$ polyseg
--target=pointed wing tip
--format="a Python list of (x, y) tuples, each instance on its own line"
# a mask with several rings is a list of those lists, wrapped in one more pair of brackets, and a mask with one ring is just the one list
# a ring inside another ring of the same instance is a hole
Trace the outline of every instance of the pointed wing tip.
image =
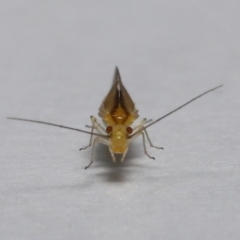
[(122, 81), (121, 83), (121, 78), (119, 70), (117, 66), (116, 65), (115, 69), (113, 82), (120, 83), (121, 85)]
[(115, 77), (118, 78), (116, 77), (120, 76), (120, 72), (118, 67), (116, 65), (115, 70)]

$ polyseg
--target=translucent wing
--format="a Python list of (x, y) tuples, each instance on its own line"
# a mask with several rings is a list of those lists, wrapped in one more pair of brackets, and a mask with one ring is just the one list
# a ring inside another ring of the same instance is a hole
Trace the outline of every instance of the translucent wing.
[(119, 107), (120, 107), (125, 110), (128, 114), (133, 116), (136, 119), (138, 116), (138, 111), (135, 107), (135, 105), (126, 89), (122, 83), (120, 74), (118, 68), (116, 67), (114, 75), (113, 82), (112, 86), (109, 92), (103, 101), (99, 109), (99, 116), (103, 118), (105, 115), (110, 113), (114, 111)]

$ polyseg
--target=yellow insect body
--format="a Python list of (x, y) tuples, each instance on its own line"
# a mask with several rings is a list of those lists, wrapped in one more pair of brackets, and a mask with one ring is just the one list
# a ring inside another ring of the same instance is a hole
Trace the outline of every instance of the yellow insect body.
[[(91, 117), (92, 125), (92, 133), (95, 129), (99, 134), (107, 134), (107, 138), (97, 136), (93, 140), (93, 136), (91, 136), (89, 145), (85, 147), (80, 149), (81, 150), (85, 149), (93, 145), (93, 151), (94, 153), (94, 146), (95, 142), (99, 142), (108, 145), (113, 161), (116, 162), (114, 154), (122, 154), (121, 162), (123, 162), (125, 158), (126, 154), (128, 150), (129, 143), (133, 138), (131, 137), (133, 133), (138, 131), (135, 137), (136, 137), (140, 134), (145, 134), (151, 146), (152, 146), (151, 142), (146, 132), (146, 130), (142, 131), (141, 130), (147, 119), (143, 119), (134, 130), (131, 127), (132, 123), (138, 118), (138, 111), (135, 107), (135, 105), (126, 89), (123, 84), (121, 80), (120, 73), (117, 67), (115, 70), (112, 87), (107, 95), (103, 101), (99, 109), (99, 116), (103, 119), (104, 126), (97, 122), (97, 118)], [(145, 142), (145, 138), (143, 135), (144, 152), (150, 157), (146, 151)], [(92, 164), (93, 160), (93, 153), (92, 157), (90, 164), (85, 168), (88, 168)]]
[(112, 152), (118, 154), (122, 154), (128, 150), (128, 134), (124, 125), (117, 125), (113, 126), (113, 127), (109, 137), (109, 146)]
[(129, 126), (133, 123), (136, 118), (137, 117), (133, 115), (128, 113), (120, 106), (118, 106), (117, 109), (109, 113), (107, 113), (103, 116), (103, 120), (104, 122), (107, 126), (111, 126), (111, 131), (109, 134), (109, 146), (111, 149), (113, 153), (122, 154), (128, 149), (129, 136), (132, 132), (127, 131), (128, 126)]
[(129, 140), (129, 136), (132, 132), (127, 131), (128, 127), (133, 123), (138, 116), (137, 111), (133, 102), (127, 91), (123, 85), (119, 73), (118, 68), (116, 68), (114, 76), (113, 83), (112, 87), (102, 103), (99, 110), (99, 115), (103, 120), (103, 121), (110, 131), (108, 132), (109, 136), (109, 146), (112, 152), (119, 154), (124, 154), (128, 150)]

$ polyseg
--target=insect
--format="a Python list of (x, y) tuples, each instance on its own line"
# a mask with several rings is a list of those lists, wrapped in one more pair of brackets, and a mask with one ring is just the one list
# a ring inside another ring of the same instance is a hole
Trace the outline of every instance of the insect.
[(8, 119), (32, 122), (54, 126), (90, 134), (90, 140), (88, 145), (78, 150), (84, 150), (92, 146), (91, 160), (85, 169), (89, 168), (93, 164), (95, 145), (97, 142), (108, 146), (113, 162), (116, 162), (115, 154), (121, 154), (122, 156), (120, 161), (124, 162), (129, 147), (129, 143), (137, 137), (141, 135), (142, 136), (142, 140), (144, 152), (150, 159), (156, 159), (149, 155), (146, 148), (146, 139), (151, 147), (159, 149), (164, 149), (161, 147), (154, 146), (151, 141), (147, 132), (147, 128), (158, 122), (192, 102), (206, 94), (223, 86), (221, 85), (211, 89), (197, 96), (189, 101), (163, 116), (154, 121), (144, 118), (134, 127), (131, 126), (139, 116), (138, 111), (135, 107), (135, 105), (128, 92), (122, 82), (118, 68), (116, 67), (114, 74), (113, 83), (111, 88), (100, 106), (98, 115), (102, 118), (103, 124), (99, 123), (97, 119), (92, 116), (90, 117), (92, 125), (90, 127), (92, 131), (87, 131), (56, 124), (41, 121), (19, 118), (9, 117)]

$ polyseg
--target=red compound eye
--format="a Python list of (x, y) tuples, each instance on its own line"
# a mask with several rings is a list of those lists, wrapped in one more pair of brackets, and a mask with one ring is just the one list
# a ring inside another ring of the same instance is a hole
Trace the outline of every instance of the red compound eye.
[(134, 130), (130, 127), (127, 127), (126, 130), (128, 134), (131, 134), (133, 131)]
[(111, 133), (112, 130), (112, 126), (108, 126), (106, 129), (107, 134), (108, 133)]

